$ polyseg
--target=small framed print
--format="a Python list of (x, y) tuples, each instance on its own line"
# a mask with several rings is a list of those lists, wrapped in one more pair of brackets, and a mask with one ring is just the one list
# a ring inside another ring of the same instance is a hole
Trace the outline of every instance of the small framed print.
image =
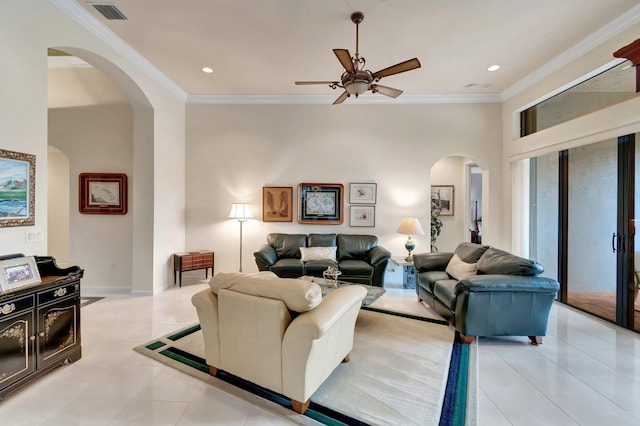
[(41, 283), (41, 280), (34, 256), (28, 257), (20, 257), (12, 258), (0, 261), (0, 294), (9, 291), (28, 285)]
[(375, 206), (361, 206), (357, 205), (355, 206), (350, 206), (350, 227), (375, 227)]
[(299, 207), (299, 211), (298, 222), (302, 224), (338, 225), (343, 223), (343, 185), (331, 183), (301, 183), (298, 185)]
[(440, 216), (454, 216), (454, 185), (439, 185), (437, 186), (431, 186), (431, 204), (435, 208), (440, 210)]
[(120, 173), (81, 173), (79, 176), (79, 211), (83, 214), (98, 214), (123, 215), (127, 213), (127, 175)]
[(375, 183), (350, 183), (350, 204), (375, 204), (376, 200), (377, 184)]
[(263, 222), (292, 222), (293, 212), (293, 196), (293, 187), (263, 187)]

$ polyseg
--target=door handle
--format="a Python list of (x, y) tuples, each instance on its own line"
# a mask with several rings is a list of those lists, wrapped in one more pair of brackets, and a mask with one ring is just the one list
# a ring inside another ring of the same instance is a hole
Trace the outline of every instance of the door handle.
[(614, 252), (615, 254), (617, 250), (616, 247), (616, 234), (615, 231), (612, 235), (611, 244), (613, 254)]

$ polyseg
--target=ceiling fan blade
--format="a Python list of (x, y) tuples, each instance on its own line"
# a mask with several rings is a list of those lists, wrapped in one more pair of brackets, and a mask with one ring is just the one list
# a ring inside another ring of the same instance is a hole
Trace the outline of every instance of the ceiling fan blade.
[(333, 103), (333, 105), (341, 104), (342, 103), (349, 97), (349, 93), (346, 91), (345, 90)]
[(373, 93), (380, 93), (386, 96), (388, 96), (394, 98), (398, 97), (399, 95), (403, 93), (403, 91), (401, 90), (385, 86), (375, 84), (370, 86)]
[(392, 75), (416, 69), (421, 67), (420, 61), (416, 58), (411, 59), (394, 65), (373, 73), (373, 76), (376, 81), (383, 77)]
[(333, 51), (342, 65), (346, 71), (353, 73), (355, 72), (355, 68), (349, 52), (347, 49), (333, 49)]
[(340, 82), (332, 81), (296, 81), (295, 84), (298, 85), (309, 85), (326, 84), (330, 85), (334, 84), (338, 84)]

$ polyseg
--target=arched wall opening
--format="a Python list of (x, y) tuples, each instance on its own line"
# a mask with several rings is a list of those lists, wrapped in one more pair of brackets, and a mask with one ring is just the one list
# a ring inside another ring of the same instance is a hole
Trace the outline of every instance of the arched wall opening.
[[(49, 144), (60, 150), (69, 160), (69, 171), (66, 184), (69, 199), (66, 203), (68, 223), (68, 261), (82, 265), (85, 270), (83, 286), (110, 292), (154, 292), (153, 275), (153, 194), (154, 113), (151, 104), (138, 85), (118, 67), (104, 58), (87, 50), (57, 45), (55, 49), (77, 57), (89, 64), (103, 76), (106, 86), (111, 85), (110, 91), (121, 91), (121, 102), (85, 104), (62, 108), (49, 108)], [(78, 207), (78, 175), (83, 172), (104, 173), (125, 173), (128, 178), (128, 211), (126, 215), (92, 215), (80, 214)], [(58, 248), (60, 255), (64, 252), (64, 239), (50, 227), (48, 238), (54, 239), (49, 245)], [(49, 199), (49, 212), (59, 208), (60, 204), (54, 197)], [(59, 186), (60, 182), (50, 181), (49, 186)]]
[(479, 219), (482, 232), (486, 229), (489, 206), (488, 187), (489, 189), (488, 175), (481, 165), (472, 158), (461, 155), (450, 155), (440, 159), (431, 167), (432, 205), (438, 205), (437, 198), (441, 196), (447, 198), (451, 188), (451, 200), (447, 199), (439, 217), (442, 222), (441, 234), (436, 239), (435, 246), (439, 252), (453, 252), (460, 242), (473, 242)]

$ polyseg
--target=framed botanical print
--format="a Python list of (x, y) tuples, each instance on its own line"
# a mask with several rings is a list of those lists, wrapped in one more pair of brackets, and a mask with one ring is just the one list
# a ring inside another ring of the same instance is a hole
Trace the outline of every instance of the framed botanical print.
[(375, 206), (353, 205), (350, 208), (350, 227), (375, 227)]
[(127, 213), (127, 175), (120, 173), (81, 173), (79, 176), (79, 211), (83, 214), (98, 214), (123, 215)]
[(350, 183), (350, 197), (349, 199), (351, 204), (376, 204), (377, 183)]
[(298, 186), (299, 210), (298, 222), (302, 224), (316, 224), (331, 225), (343, 223), (343, 185), (331, 183), (300, 183)]
[(293, 187), (263, 187), (263, 222), (292, 222), (293, 212), (293, 195), (292, 197)]

